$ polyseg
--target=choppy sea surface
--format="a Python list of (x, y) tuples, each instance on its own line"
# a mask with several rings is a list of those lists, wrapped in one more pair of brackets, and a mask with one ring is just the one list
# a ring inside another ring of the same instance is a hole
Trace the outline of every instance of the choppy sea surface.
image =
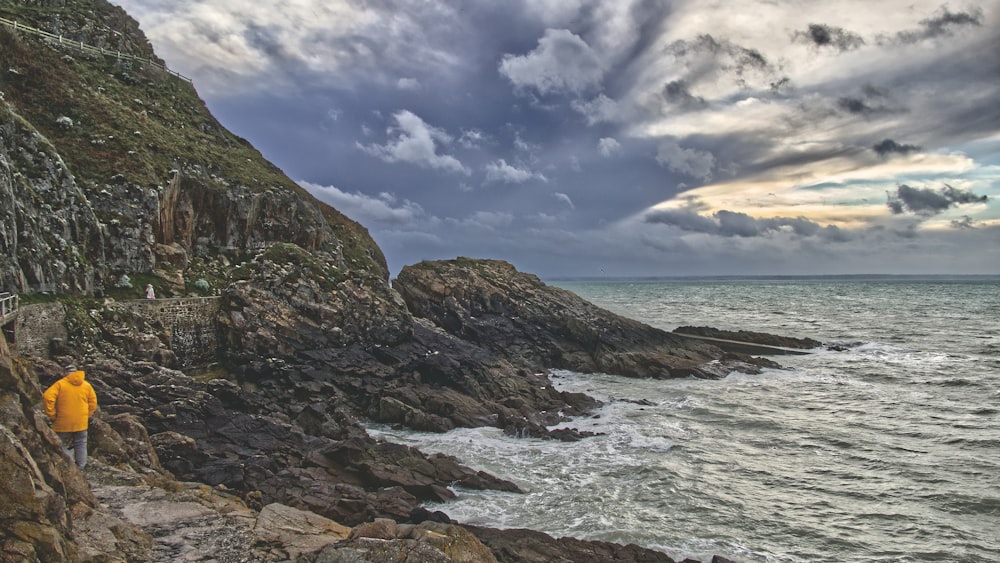
[(526, 494), (457, 490), (458, 500), (431, 507), (459, 521), (501, 528), (530, 528), (556, 535), (637, 544), (669, 553), (673, 558), (723, 556), (747, 562), (852, 561), (1000, 561), (1000, 279), (879, 279), (692, 280), (551, 282), (609, 310), (667, 330), (688, 324), (807, 337), (847, 347), (845, 351), (819, 350), (810, 355), (773, 357), (785, 368), (754, 375), (733, 373), (721, 380), (636, 380), (605, 374), (551, 372), (554, 383), (563, 390), (587, 392), (606, 403), (594, 417), (577, 419), (565, 425), (604, 434), (575, 443), (513, 438), (495, 429), (460, 429), (442, 435), (371, 427), (372, 435), (455, 456), (468, 465), (516, 482)]

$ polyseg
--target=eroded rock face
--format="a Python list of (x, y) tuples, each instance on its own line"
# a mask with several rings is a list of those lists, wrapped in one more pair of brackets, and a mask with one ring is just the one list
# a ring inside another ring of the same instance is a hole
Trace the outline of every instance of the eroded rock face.
[(104, 263), (104, 238), (102, 230), (94, 213), (56, 149), (11, 106), (0, 98), (0, 220), (0, 288), (4, 291), (24, 292), (30, 289), (86, 293), (92, 292), (99, 272), (93, 267)]
[[(519, 272), (505, 261), (461, 259), (447, 261), (425, 262), (403, 268), (393, 285), (403, 298), (414, 315), (426, 318), (450, 334), (485, 347), (510, 360), (538, 368), (559, 368), (585, 372), (601, 372), (632, 377), (670, 378), (675, 377), (720, 377), (729, 373), (726, 362), (745, 371), (762, 362), (747, 356), (728, 354), (711, 345), (689, 340), (604, 310), (567, 291), (546, 285), (536, 276)], [(719, 359), (723, 364), (708, 364)]]

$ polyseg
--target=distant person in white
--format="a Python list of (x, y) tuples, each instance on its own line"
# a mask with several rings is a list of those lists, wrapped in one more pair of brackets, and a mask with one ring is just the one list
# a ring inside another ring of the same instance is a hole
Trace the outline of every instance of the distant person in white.
[(150, 300), (154, 300), (156, 299), (154, 287), (150, 284), (147, 284), (145, 291), (146, 293), (146, 298)]

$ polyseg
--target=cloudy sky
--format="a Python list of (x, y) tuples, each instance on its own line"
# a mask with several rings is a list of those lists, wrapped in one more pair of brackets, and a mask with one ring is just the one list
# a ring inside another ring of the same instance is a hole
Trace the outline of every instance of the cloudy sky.
[(1000, 273), (1000, 4), (992, 0), (951, 1), (651, 0), (121, 0), (170, 67), (190, 77), (214, 114), (312, 193), (365, 225), (385, 252), (393, 273), (415, 261), (463, 256), (504, 259), (541, 276), (664, 276), (739, 274)]

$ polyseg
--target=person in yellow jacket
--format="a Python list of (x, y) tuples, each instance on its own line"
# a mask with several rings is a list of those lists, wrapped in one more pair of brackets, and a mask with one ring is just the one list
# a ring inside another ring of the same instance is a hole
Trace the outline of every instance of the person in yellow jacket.
[(85, 379), (85, 371), (69, 368), (67, 374), (47, 389), (43, 394), (45, 413), (53, 420), (52, 428), (59, 436), (62, 442), (63, 452), (82, 469), (86, 466), (87, 459), (87, 435), (90, 417), (94, 414), (97, 408), (97, 399), (93, 387)]

